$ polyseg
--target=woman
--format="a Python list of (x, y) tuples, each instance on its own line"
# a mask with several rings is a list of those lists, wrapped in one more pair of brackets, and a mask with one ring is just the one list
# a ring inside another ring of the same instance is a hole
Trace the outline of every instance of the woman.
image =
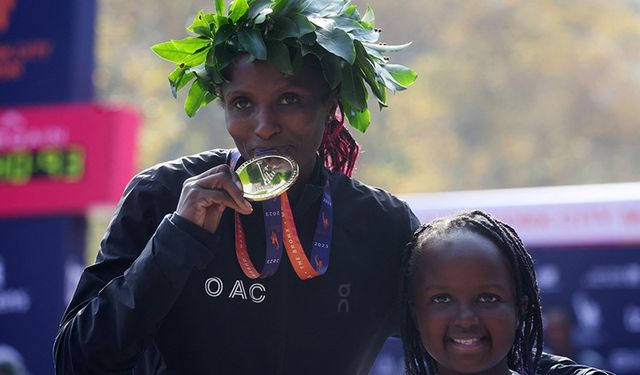
[[(359, 124), (365, 111), (344, 84), (332, 86), (322, 61), (328, 61), (319, 44), (308, 46), (316, 52), (302, 56), (294, 41), (303, 37), (293, 37), (283, 42), (291, 58), (292, 74), (282, 73), (282, 64), (257, 58), (248, 48), (239, 48), (220, 71), (198, 71), (199, 67), (177, 66), (196, 86), (209, 87), (208, 95), (219, 97), (226, 116), (227, 128), (239, 151), (215, 150), (157, 165), (135, 176), (127, 188), (101, 245), (96, 263), (86, 269), (62, 323), (54, 351), (59, 374), (302, 374), (367, 374), (386, 338), (397, 331), (397, 287), (402, 249), (419, 223), (405, 204), (382, 190), (370, 188), (347, 176), (353, 168), (358, 147), (343, 126), (342, 109), (351, 108), (346, 115)], [(232, 167), (265, 152), (287, 156), (299, 164), (299, 178), (281, 199), (288, 199), (295, 224), (274, 235), (272, 218), (287, 214), (287, 206), (246, 201)], [(342, 22), (360, 17), (341, 2), (325, 1), (323, 8), (283, 9), (278, 1), (256, 13), (268, 15), (263, 22), (240, 27), (233, 35), (243, 35), (244, 30), (280, 30), (275, 25), (285, 24), (284, 17), (302, 24), (301, 15)], [(295, 253), (288, 246), (298, 238), (304, 254)], [(327, 9), (341, 3), (338, 16), (326, 16)], [(355, 59), (340, 69), (361, 68)], [(216, 73), (225, 78), (218, 83), (209, 79)]]

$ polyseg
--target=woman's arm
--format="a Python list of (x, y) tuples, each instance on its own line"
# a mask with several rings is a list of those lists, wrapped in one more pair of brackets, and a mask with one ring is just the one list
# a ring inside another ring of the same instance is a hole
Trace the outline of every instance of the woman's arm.
[(218, 236), (207, 231), (176, 215), (164, 215), (176, 208), (176, 195), (162, 187), (156, 186), (143, 176), (137, 176), (128, 186), (102, 243), (96, 263), (84, 271), (74, 297), (67, 310), (55, 342), (54, 353), (57, 374), (125, 373), (139, 362), (143, 352), (147, 349), (164, 317), (168, 314), (193, 269), (203, 267), (212, 260)]

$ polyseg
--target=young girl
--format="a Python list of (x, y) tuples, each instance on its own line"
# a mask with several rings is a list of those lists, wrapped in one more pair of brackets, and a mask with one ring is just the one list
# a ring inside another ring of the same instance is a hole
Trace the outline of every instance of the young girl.
[[(509, 226), (480, 211), (437, 219), (417, 229), (405, 260), (402, 291), (403, 304), (405, 308), (402, 336), (407, 374), (414, 375), (432, 374), (445, 375), (455, 374), (532, 375), (545, 370), (546, 364), (537, 365), (542, 355), (542, 321), (539, 294), (532, 259), (515, 231)], [(608, 374), (600, 370), (585, 368), (585, 374)], [(567, 364), (575, 364), (566, 358)]]

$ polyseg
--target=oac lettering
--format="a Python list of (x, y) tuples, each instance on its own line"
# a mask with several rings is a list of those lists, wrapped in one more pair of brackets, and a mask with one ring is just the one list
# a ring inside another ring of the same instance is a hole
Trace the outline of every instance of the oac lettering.
[[(228, 299), (235, 299), (250, 300), (255, 303), (260, 303), (264, 301), (266, 297), (266, 288), (261, 283), (253, 283), (247, 288), (242, 280), (235, 280), (227, 296)], [(220, 297), (224, 292), (224, 282), (218, 277), (207, 278), (205, 282), (205, 293), (209, 296), (215, 298)]]

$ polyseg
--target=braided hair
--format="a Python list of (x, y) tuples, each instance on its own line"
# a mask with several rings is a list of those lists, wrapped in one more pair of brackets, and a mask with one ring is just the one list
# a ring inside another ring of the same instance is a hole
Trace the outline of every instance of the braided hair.
[[(402, 341), (405, 354), (406, 375), (437, 375), (435, 360), (425, 350), (411, 313), (411, 307), (413, 298), (411, 285), (417, 261), (422, 252), (426, 251), (430, 240), (458, 230), (469, 230), (492, 241), (509, 262), (516, 289), (516, 309), (519, 313), (519, 320), (514, 343), (508, 354), (508, 365), (510, 369), (529, 375), (534, 375), (536, 367), (542, 353), (543, 336), (542, 318), (539, 294), (532, 258), (513, 228), (481, 211), (478, 210), (457, 215), (440, 218), (423, 225), (414, 233), (414, 237), (408, 248), (404, 258), (401, 292), (402, 304), (404, 309), (401, 331)], [(521, 302), (526, 300), (526, 306)]]
[(325, 126), (322, 140), (319, 152), (326, 168), (332, 171), (339, 172), (351, 177), (354, 170), (360, 147), (349, 132), (344, 125), (344, 115), (339, 105), (334, 115), (330, 117)]

